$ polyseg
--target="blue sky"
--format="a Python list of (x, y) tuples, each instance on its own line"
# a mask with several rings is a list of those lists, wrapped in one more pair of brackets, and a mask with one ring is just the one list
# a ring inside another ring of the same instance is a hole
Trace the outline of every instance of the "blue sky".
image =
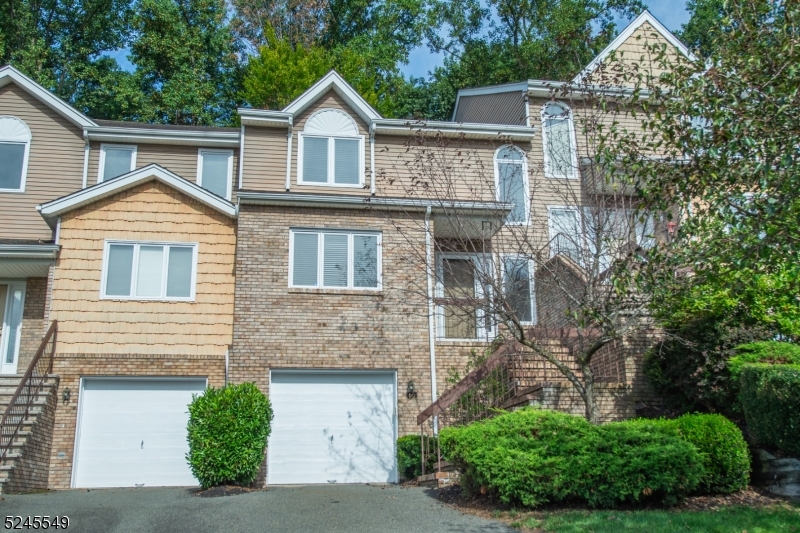
[[(678, 29), (689, 20), (689, 15), (686, 9), (684, 0), (642, 0), (649, 10), (667, 29), (674, 31)], [(429, 71), (442, 64), (445, 55), (432, 53), (425, 45), (414, 50), (410, 55), (408, 64), (400, 67), (405, 76), (426, 77)], [(627, 21), (621, 19), (618, 23), (618, 29), (623, 29)]]

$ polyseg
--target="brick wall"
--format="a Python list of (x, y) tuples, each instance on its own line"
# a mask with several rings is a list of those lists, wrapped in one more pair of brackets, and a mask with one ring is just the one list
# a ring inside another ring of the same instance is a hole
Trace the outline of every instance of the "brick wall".
[(19, 358), (17, 368), (17, 373), (21, 374), (25, 372), (40, 344), (46, 329), (45, 316), (49, 301), (48, 288), (48, 278), (27, 278), (20, 342)]

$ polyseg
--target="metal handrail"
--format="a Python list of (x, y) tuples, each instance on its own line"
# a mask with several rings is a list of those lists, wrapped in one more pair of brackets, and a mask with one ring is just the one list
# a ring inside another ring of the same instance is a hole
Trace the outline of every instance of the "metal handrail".
[(26, 372), (23, 376), (0, 421), (0, 461), (4, 461), (9, 451), (13, 446), (14, 441), (30, 412), (32, 406), (47, 377), (52, 371), (57, 335), (57, 321), (54, 319), (42, 340)]

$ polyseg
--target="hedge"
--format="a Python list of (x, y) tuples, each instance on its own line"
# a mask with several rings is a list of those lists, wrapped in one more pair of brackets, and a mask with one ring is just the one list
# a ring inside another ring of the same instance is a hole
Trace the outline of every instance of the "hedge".
[(654, 424), (648, 426), (623, 423), (614, 423), (598, 426), (588, 423), (584, 418), (556, 412), (527, 408), (463, 427), (441, 429), (440, 442), (445, 455), (457, 465), (462, 474), (462, 485), (468, 492), (488, 492), (505, 503), (535, 506), (548, 502), (581, 501), (593, 507), (613, 507), (620, 504), (646, 501), (673, 504), (697, 488), (704, 474), (703, 459), (694, 446), (680, 439), (673, 429)]
[(224, 484), (249, 485), (255, 480), (264, 458), (264, 453), (273, 415), (269, 400), (252, 382), (218, 388), (209, 387), (202, 395), (195, 396), (189, 407), (188, 435), (189, 451), (186, 457), (193, 474), (199, 481), (203, 489)]
[(740, 381), (740, 399), (744, 412), (749, 434), (760, 444), (774, 446), (789, 454), (800, 456), (800, 365), (783, 365), (751, 364), (742, 366)]
[(735, 350), (736, 355), (730, 359), (728, 365), (731, 376), (738, 386), (743, 365), (760, 363), (769, 364), (777, 364), (800, 365), (800, 347), (796, 344), (786, 342), (770, 341), (764, 341), (740, 345)]
[[(421, 439), (420, 435), (408, 435), (399, 438), (397, 441), (397, 450), (398, 470), (401, 477), (409, 480), (414, 479), (422, 474), (421, 463), (422, 465), (421, 452)], [(437, 439), (434, 437), (426, 436), (426, 445), (431, 452), (428, 457), (426, 463), (426, 473), (430, 473), (434, 471), (437, 460), (436, 451)]]

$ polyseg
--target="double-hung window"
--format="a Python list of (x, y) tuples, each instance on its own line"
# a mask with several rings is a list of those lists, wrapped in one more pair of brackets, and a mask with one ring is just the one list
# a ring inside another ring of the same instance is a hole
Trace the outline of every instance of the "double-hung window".
[(24, 192), (30, 147), (32, 135), (30, 130), (23, 120), (10, 116), (0, 116), (0, 192)]
[(529, 220), (529, 193), (525, 155), (522, 151), (515, 147), (509, 146), (502, 146), (495, 154), (495, 170), (497, 201), (514, 204), (506, 220), (508, 224), (527, 224)]
[(371, 290), (381, 290), (381, 233), (374, 232), (312, 229), (291, 229), (290, 234), (290, 262), (289, 283), (291, 287)]
[(364, 182), (364, 136), (360, 135), (356, 124), (352, 118), (342, 111), (334, 109), (327, 109), (318, 112), (311, 116), (306, 123), (303, 131), (299, 135), (298, 158), (298, 183), (306, 185), (321, 185), (351, 187), (362, 187)]
[(230, 200), (232, 189), (233, 163), (233, 151), (229, 150), (212, 150), (200, 149), (198, 152), (198, 162), (197, 183), (205, 189), (223, 198)]
[(487, 281), (492, 271), (491, 261), (488, 255), (479, 255), (452, 253), (448, 253), (437, 256), (437, 285), (436, 289), (438, 324), (438, 337), (445, 339), (488, 339), (494, 332), (493, 318), (488, 307), (490, 292), (490, 286)]
[(574, 179), (578, 177), (577, 151), (576, 146), (572, 113), (570, 109), (563, 104), (555, 102), (548, 102), (542, 109), (542, 138), (544, 153), (545, 176), (549, 178), (563, 178)]
[(137, 147), (134, 145), (117, 145), (103, 144), (101, 146), (99, 167), (98, 182), (106, 181), (130, 172), (136, 168), (136, 163)]
[(502, 267), (504, 300), (508, 307), (508, 311), (513, 314), (521, 324), (536, 324), (536, 312), (535, 295), (533, 281), (533, 275), (530, 258), (514, 256), (502, 256)]
[(193, 300), (195, 295), (197, 245), (193, 243), (170, 243), (115, 241), (106, 241), (104, 258), (101, 294), (102, 298), (119, 299), (152, 300)]

